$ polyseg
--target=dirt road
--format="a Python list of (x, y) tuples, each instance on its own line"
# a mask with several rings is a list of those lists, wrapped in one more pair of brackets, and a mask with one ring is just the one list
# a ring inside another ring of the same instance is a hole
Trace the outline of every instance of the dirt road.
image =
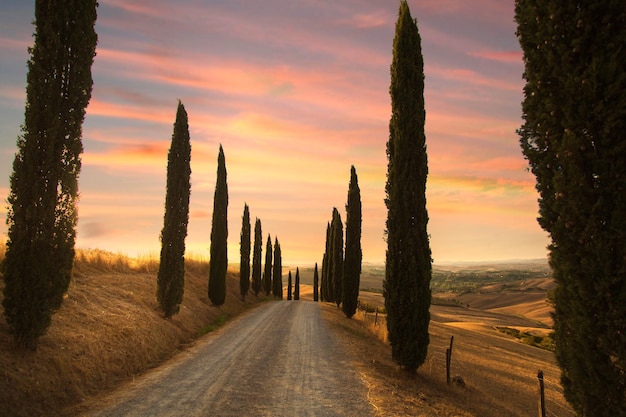
[(128, 385), (104, 400), (104, 404), (84, 415), (101, 417), (126, 416), (367, 416), (373, 415), (373, 410), (367, 399), (367, 390), (327, 328), (321, 316), (318, 304), (307, 301), (281, 301), (268, 303), (236, 319), (213, 334), (208, 335), (193, 347), (170, 362)]

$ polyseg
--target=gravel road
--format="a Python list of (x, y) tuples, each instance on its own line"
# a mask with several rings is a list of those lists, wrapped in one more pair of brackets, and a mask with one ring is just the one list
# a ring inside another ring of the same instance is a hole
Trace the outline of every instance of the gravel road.
[(85, 415), (102, 417), (125, 416), (353, 416), (365, 417), (373, 415), (373, 409), (367, 399), (367, 389), (324, 323), (317, 303), (306, 301), (278, 301), (267, 303), (237, 318), (222, 328), (198, 341), (194, 346), (163, 366), (127, 385), (104, 400), (104, 406)]

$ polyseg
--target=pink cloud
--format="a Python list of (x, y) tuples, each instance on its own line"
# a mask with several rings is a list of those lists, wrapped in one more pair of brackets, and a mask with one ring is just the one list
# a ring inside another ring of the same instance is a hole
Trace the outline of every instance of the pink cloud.
[(107, 5), (107, 6), (117, 8), (132, 14), (151, 17), (159, 17), (166, 16), (167, 4), (159, 1), (153, 0), (148, 1), (144, 0), (131, 1), (125, 0), (100, 0), (100, 3)]
[(354, 27), (358, 29), (370, 29), (392, 24), (393, 24), (393, 17), (391, 17), (387, 11), (379, 10), (374, 12), (366, 14), (357, 14), (349, 18), (340, 19), (337, 23)]
[(521, 64), (523, 55), (521, 50), (517, 51), (499, 51), (481, 50), (483, 51), (468, 52), (468, 55), (486, 59), (488, 60), (506, 63), (510, 63)]
[(32, 38), (19, 39), (11, 38), (4, 37), (0, 36), (0, 49), (7, 50), (11, 50), (15, 52), (21, 52), (26, 56), (27, 51), (28, 47), (32, 46), (34, 42)]
[[(450, 15), (460, 15), (466, 18), (469, 16), (483, 20), (492, 23), (507, 25), (512, 20), (514, 11), (513, 3), (505, 2), (498, 0), (474, 0), (470, 2), (455, 0), (412, 0), (409, 2), (413, 14), (417, 16), (419, 24), (421, 12), (427, 14)], [(503, 17), (512, 17), (509, 21), (502, 22)]]
[(487, 87), (494, 90), (498, 90), (518, 92), (522, 91), (523, 83), (520, 73), (519, 82), (513, 82), (509, 79), (500, 79), (484, 74), (479, 73), (473, 70), (464, 68), (443, 66), (436, 64), (425, 64), (425, 71), (427, 79), (431, 78), (441, 79), (454, 82), (481, 87)]

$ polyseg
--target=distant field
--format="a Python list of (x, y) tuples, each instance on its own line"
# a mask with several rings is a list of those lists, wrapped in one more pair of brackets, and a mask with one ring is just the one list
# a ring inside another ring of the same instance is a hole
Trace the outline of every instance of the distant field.
[[(490, 285), (500, 285), (503, 291), (508, 287), (529, 290), (533, 289), (528, 284), (534, 279), (545, 279), (551, 277), (551, 271), (546, 260), (525, 260), (521, 261), (495, 262), (489, 263), (466, 263), (439, 265), (434, 265), (431, 286), (433, 292), (449, 292), (458, 293), (475, 291), (482, 287)], [(385, 274), (385, 265), (364, 263), (362, 267), (360, 282), (361, 289), (382, 291), (382, 285)], [(310, 267), (301, 267), (300, 271), (301, 283), (312, 284), (314, 268)], [(295, 274), (296, 267), (285, 267)], [(539, 289), (546, 289), (540, 287), (543, 283), (537, 283)]]

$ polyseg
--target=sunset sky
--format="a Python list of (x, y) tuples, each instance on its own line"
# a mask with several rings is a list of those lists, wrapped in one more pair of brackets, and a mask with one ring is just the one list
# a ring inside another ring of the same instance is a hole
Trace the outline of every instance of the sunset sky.
[[(399, 0), (184, 0), (100, 0), (96, 28), (99, 39), (93, 71), (94, 89), (83, 127), (84, 156), (80, 182), (78, 247), (103, 249), (133, 255), (158, 254), (163, 223), (167, 159), (178, 98), (188, 111), (192, 149), (192, 184), (187, 252), (208, 259), (218, 150), (221, 143), (225, 151), (229, 194), (229, 262), (237, 262), (244, 201), (250, 206), (251, 219), (261, 218), (265, 245), (268, 234), (280, 240), (284, 265), (321, 263), (327, 225), (336, 206), (344, 218), (351, 164), (357, 168), (363, 208), (363, 262), (384, 262), (386, 246), (384, 236), (386, 209), (384, 204), (387, 161), (385, 152), (390, 114), (389, 71)], [(425, 68), (426, 138), (429, 163), (427, 190), (428, 228), (434, 264), (445, 262), (545, 258), (548, 239), (537, 223), (537, 194), (514, 131), (521, 125), (523, 57), (515, 35), (513, 0), (409, 0), (409, 5), (420, 30)], [(17, 138), (24, 116), (27, 49), (33, 42), (34, 1), (3, 0), (0, 7), (0, 217), (6, 218), (6, 200)], [(6, 226), (2, 220), (0, 231), (6, 237)]]

